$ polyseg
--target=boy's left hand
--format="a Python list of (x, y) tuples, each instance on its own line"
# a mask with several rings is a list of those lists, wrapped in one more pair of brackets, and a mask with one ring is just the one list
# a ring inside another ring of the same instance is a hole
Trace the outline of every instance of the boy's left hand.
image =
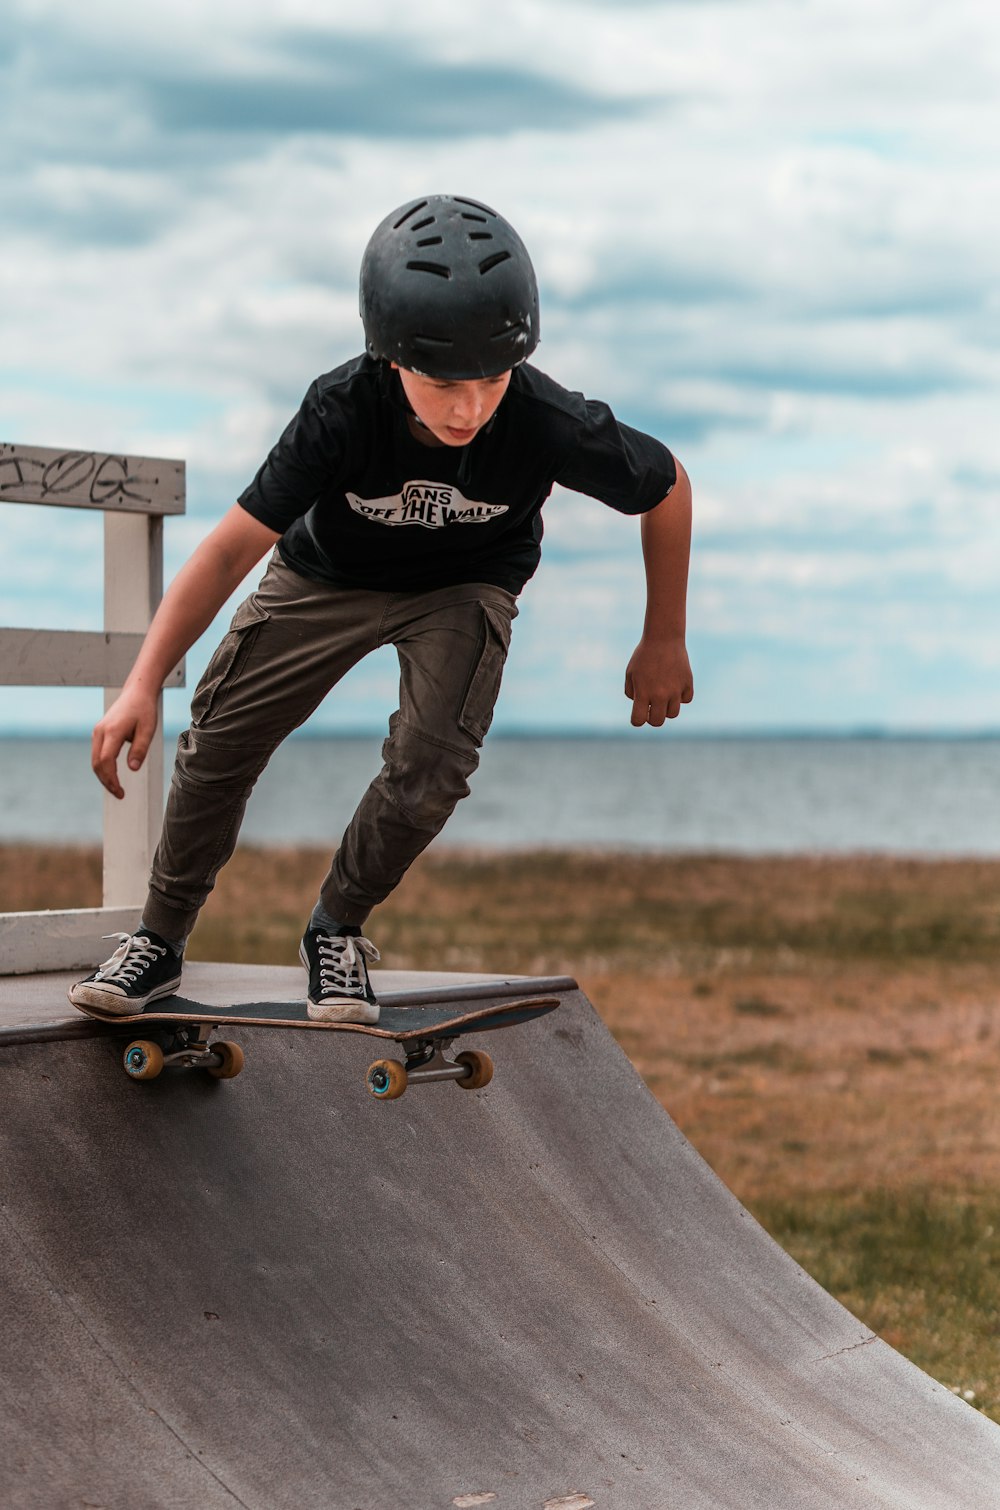
[(694, 693), (692, 673), (684, 639), (653, 640), (644, 636), (630, 659), (625, 677), (625, 694), (632, 702), (631, 724), (636, 727), (648, 724), (661, 727), (666, 719), (678, 717), (682, 703), (692, 702)]

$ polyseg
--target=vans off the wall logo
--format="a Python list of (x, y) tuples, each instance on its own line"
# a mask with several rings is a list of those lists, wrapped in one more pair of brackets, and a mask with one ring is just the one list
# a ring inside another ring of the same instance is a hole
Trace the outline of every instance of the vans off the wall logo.
[(458, 489), (448, 484), (415, 480), (405, 484), (401, 494), (385, 498), (365, 499), (349, 492), (345, 495), (351, 507), (357, 513), (378, 523), (390, 526), (417, 525), (431, 529), (439, 529), (455, 524), (472, 524), (488, 522), (508, 512), (507, 505), (494, 505), (467, 500)]

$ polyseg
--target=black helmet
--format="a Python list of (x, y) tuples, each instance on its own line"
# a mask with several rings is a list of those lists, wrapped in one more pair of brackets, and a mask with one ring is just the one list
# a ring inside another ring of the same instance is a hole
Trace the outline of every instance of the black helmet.
[(458, 380), (496, 376), (525, 361), (539, 341), (538, 292), (533, 268), (524, 245), (512, 227), (496, 212), (475, 200), (436, 194), (405, 204), (383, 220), (370, 239), (361, 263), (360, 306), (368, 353), (429, 377)]

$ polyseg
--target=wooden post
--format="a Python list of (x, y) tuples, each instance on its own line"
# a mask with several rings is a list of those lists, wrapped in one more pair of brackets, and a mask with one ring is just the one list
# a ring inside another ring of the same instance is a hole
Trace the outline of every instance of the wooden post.
[[(104, 793), (103, 906), (143, 906), (150, 862), (159, 834), (163, 797), (162, 693), (158, 700), (158, 728), (143, 766), (137, 773), (127, 769), (127, 747), (119, 761), (119, 772), (127, 797), (120, 801)], [(162, 520), (161, 516), (108, 513), (104, 515), (104, 627), (106, 632), (142, 632), (147, 628), (162, 595)], [(105, 689), (105, 711), (122, 689), (115, 687)]]

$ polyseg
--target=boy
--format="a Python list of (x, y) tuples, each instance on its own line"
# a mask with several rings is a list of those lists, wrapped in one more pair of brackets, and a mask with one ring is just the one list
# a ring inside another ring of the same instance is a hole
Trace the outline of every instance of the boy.
[(250, 570), (271, 549), (271, 561), (256, 592), (243, 603), (193, 696), (191, 727), (182, 735), (140, 930), (69, 994), (73, 1005), (130, 1015), (178, 989), (186, 940), (220, 869), (233, 852), (249, 793), (277, 745), (307, 718), (350, 667), (379, 645), (393, 643), (400, 661), (400, 701), (383, 748), (384, 766), (361, 802), (335, 854), (299, 948), (308, 976), (308, 1014), (313, 1020), (376, 1022), (380, 1013), (367, 968), (379, 953), (361, 931), (372, 909), (389, 894), (466, 794), (498, 694), (519, 593), (538, 565), (542, 506), (555, 481), (598, 498), (622, 513), (640, 513), (648, 596), (643, 634), (625, 675), (633, 725), (660, 725), (694, 695), (684, 636), (691, 492), (685, 472), (657, 440), (617, 423), (609, 408), (565, 390), (526, 362), (540, 339), (535, 273), (523, 243), (503, 217), (475, 200), (433, 195), (401, 207), (378, 225), (363, 256), (359, 295), (367, 352), (318, 379), (250, 485), (192, 555), (164, 596), (122, 693), (93, 731), (93, 769), (105, 788), (121, 799), (117, 757), (128, 742), (130, 769), (141, 766), (152, 738), (161, 683)]

